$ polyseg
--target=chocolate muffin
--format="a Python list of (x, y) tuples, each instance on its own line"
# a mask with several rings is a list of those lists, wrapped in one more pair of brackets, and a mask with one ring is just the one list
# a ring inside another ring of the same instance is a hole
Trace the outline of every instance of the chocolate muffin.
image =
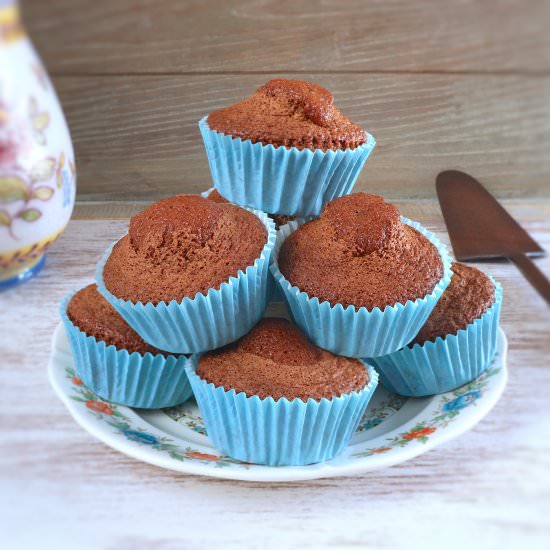
[[(297, 219), (295, 216), (290, 216), (274, 214), (268, 214), (270, 218), (274, 221), (276, 229), (278, 229), (290, 221)], [(209, 194), (207, 198), (212, 201), (218, 203), (228, 203), (229, 201), (222, 196), (215, 187)]]
[(154, 203), (131, 219), (128, 234), (116, 243), (104, 267), (103, 278), (107, 290), (117, 297), (134, 302), (150, 302), (156, 305), (160, 302), (180, 301), (185, 297), (192, 298), (199, 293), (206, 294), (209, 289), (218, 289), (222, 283), (254, 263), (260, 256), (267, 239), (267, 232), (262, 222), (252, 213), (233, 204), (219, 204), (196, 195), (178, 195)]
[(427, 341), (435, 341), (437, 337), (444, 337), (450, 334), (455, 334), (460, 330), (464, 329), (476, 319), (482, 316), (493, 304), (495, 300), (495, 288), (489, 277), (476, 268), (460, 263), (454, 262), (451, 267), (453, 274), (450, 284), (446, 289), (426, 322), (411, 345), (422, 344)]
[(67, 315), (72, 323), (88, 336), (92, 336), (98, 341), (103, 341), (107, 345), (112, 345), (119, 349), (125, 349), (130, 353), (137, 352), (141, 354), (149, 353), (154, 354), (163, 353), (162, 351), (148, 344), (133, 330), (99, 292), (95, 284), (90, 284), (74, 294), (68, 305)]
[(332, 305), (341, 304), (345, 307), (352, 305), (357, 309), (361, 307), (371, 310), (418, 299), (430, 294), (443, 276), (444, 270), (442, 259), (436, 247), (417, 230), (402, 222), (398, 210), (380, 197), (363, 193), (356, 193), (335, 199), (326, 205), (320, 218), (304, 224), (288, 236), (281, 246), (277, 266), (288, 281), (312, 298), (316, 297), (321, 301), (328, 301)]
[(363, 389), (369, 383), (369, 375), (365, 367), (359, 360), (338, 356), (314, 346), (297, 327), (285, 319), (273, 318), (265, 318), (256, 325), (252, 331), (236, 343), (216, 351), (208, 352), (200, 358), (197, 373), (201, 379), (228, 390), (233, 389), (238, 393), (243, 392), (248, 396), (257, 396), (263, 399), (271, 396), (275, 401), (283, 397), (289, 400), (298, 398), (305, 402), (310, 398), (315, 400), (328, 399)]
[(365, 143), (367, 139), (366, 132), (342, 114), (333, 104), (334, 99), (331, 93), (321, 86), (305, 81), (281, 79), (274, 79), (261, 86), (252, 96), (229, 107), (215, 111), (208, 116), (207, 122), (210, 129), (233, 137), (275, 146), (294, 147), (298, 149), (323, 150), (353, 149)]

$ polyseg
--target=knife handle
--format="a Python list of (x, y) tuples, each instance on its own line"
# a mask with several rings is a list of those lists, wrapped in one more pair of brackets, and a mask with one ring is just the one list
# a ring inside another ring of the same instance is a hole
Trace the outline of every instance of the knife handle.
[(546, 277), (526, 254), (516, 253), (509, 255), (509, 259), (514, 262), (526, 278), (531, 284), (547, 302), (547, 304), (550, 304), (550, 282)]

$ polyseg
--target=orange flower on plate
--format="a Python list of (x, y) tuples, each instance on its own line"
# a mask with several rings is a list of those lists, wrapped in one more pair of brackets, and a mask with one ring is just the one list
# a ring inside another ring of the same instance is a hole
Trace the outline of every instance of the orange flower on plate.
[(436, 431), (436, 427), (426, 427), (422, 428), (418, 428), (404, 435), (403, 438), (409, 440), (421, 438), (425, 437), (431, 434)]
[(108, 415), (112, 415), (113, 411), (111, 407), (105, 403), (98, 401), (87, 400), (86, 403), (86, 407), (93, 411)]
[(73, 376), (71, 380), (74, 385), (79, 385), (77, 386), (83, 385), (83, 381), (77, 376)]
[(383, 453), (391, 450), (391, 447), (383, 447), (372, 450), (373, 455), (374, 454)]
[(194, 458), (199, 460), (214, 461), (219, 461), (220, 457), (215, 455), (204, 453), (203, 453), (196, 451), (189, 451), (184, 454), (189, 458)]

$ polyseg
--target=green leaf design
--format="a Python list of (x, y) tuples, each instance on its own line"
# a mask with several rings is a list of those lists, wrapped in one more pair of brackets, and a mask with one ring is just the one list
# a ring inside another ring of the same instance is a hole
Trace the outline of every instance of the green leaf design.
[(80, 397), (74, 396), (70, 396), (70, 398), (76, 401), (83, 402), (87, 401), (85, 400)]
[(176, 460), (183, 461), (184, 459), (184, 457), (180, 454), (174, 451), (169, 451), (168, 453), (170, 457)]
[(31, 170), (30, 175), (33, 181), (47, 181), (53, 176), (55, 169), (56, 163), (55, 159), (51, 158), (47, 158), (39, 161), (33, 166)]
[(25, 182), (21, 178), (13, 176), (2, 176), (0, 179), (0, 202), (8, 203), (20, 200), (27, 200), (27, 190)]
[(29, 208), (21, 211), (17, 214), (17, 216), (27, 222), (33, 222), (37, 220), (41, 217), (42, 213), (37, 209), (33, 208)]
[(35, 198), (43, 201), (47, 201), (53, 196), (54, 192), (52, 188), (44, 186), (41, 186), (34, 189), (32, 194), (32, 198)]
[(9, 214), (5, 211), (4, 210), (0, 210), (0, 225), (9, 227), (11, 224), (11, 218)]

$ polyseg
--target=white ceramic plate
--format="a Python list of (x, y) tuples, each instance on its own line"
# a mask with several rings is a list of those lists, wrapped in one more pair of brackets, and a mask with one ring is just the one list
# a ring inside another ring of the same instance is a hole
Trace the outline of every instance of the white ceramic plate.
[(298, 467), (272, 467), (242, 463), (219, 453), (210, 443), (194, 400), (177, 407), (150, 411), (130, 408), (105, 402), (87, 389), (75, 375), (73, 360), (63, 326), (59, 324), (54, 334), (49, 369), (49, 374), (52, 385), (75, 419), (81, 426), (101, 441), (124, 454), (160, 467), (186, 473), (239, 480), (281, 482), (358, 474), (401, 463), (423, 453), (468, 430), (487, 414), (501, 396), (507, 380), (506, 362), (507, 342), (503, 331), (499, 329), (497, 354), (489, 368), (477, 379), (454, 391), (427, 398), (405, 398), (378, 388), (348, 448), (336, 458), (324, 463)]

